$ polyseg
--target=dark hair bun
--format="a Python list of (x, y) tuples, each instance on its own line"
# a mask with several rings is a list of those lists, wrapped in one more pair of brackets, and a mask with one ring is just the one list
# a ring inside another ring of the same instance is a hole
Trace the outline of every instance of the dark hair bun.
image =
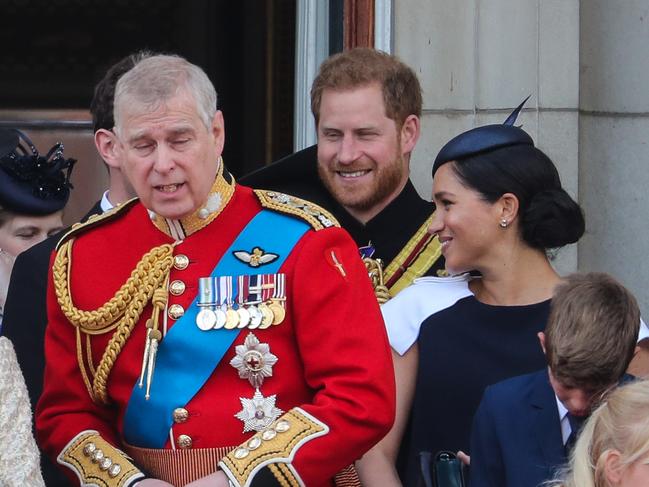
[(583, 213), (581, 208), (563, 188), (544, 190), (534, 195), (530, 202), (528, 207), (521, 216), (521, 227), (523, 239), (531, 246), (540, 249), (555, 248), (579, 241), (585, 230), (585, 222)]

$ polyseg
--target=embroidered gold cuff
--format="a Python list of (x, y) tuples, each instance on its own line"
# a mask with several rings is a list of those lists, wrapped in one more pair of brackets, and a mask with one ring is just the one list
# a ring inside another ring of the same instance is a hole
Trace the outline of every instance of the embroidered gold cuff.
[(126, 455), (103, 439), (97, 431), (87, 430), (78, 434), (62, 451), (57, 458), (58, 463), (72, 469), (78, 477), (82, 486), (115, 487), (123, 487), (131, 485), (134, 481), (143, 478), (144, 474), (131, 463)]
[(235, 487), (249, 487), (255, 474), (264, 467), (269, 465), (272, 473), (281, 485), (292, 486), (303, 485), (299, 476), (290, 464), (299, 448), (307, 442), (328, 433), (329, 427), (300, 408), (293, 408), (273, 423), (265, 430), (256, 434), (229, 454), (219, 462), (219, 466), (224, 472)]

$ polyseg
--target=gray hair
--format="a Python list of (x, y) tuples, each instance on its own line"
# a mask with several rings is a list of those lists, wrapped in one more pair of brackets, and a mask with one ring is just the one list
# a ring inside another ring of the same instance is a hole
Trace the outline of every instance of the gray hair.
[(193, 97), (199, 117), (208, 130), (217, 111), (217, 94), (212, 83), (202, 69), (177, 55), (155, 55), (142, 60), (119, 79), (115, 88), (114, 109), (115, 126), (119, 132), (122, 123), (123, 107), (135, 103), (142, 104), (152, 111), (157, 109), (168, 100), (180, 93), (185, 92)]

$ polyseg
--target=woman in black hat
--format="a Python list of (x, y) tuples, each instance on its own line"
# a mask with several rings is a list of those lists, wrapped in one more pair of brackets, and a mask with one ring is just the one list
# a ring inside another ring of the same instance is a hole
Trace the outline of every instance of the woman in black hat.
[(40, 155), (30, 139), (20, 131), (13, 129), (0, 130), (0, 326), (9, 279), (14, 260), (18, 254), (55, 233), (62, 228), (62, 211), (68, 199), (71, 186), (69, 179), (75, 160), (63, 158), (63, 144), (59, 143), (50, 149), (46, 156)]
[(391, 343), (395, 351), (395, 371), (397, 379), (397, 418), (393, 430), (360, 464), (361, 473), (367, 485), (400, 485), (394, 465), (402, 437), (400, 475), (404, 486), (416, 485), (421, 474), (421, 452), (468, 451), (472, 418), (486, 386), (509, 377), (538, 370), (546, 365), (537, 335), (546, 325), (552, 293), (560, 278), (550, 263), (547, 251), (577, 241), (584, 232), (584, 218), (579, 206), (562, 187), (556, 167), (544, 153), (535, 147), (531, 137), (520, 128), (512, 126), (520, 106), (504, 124), (479, 127), (457, 136), (442, 148), (433, 165), (433, 196), (437, 210), (429, 231), (438, 236), (451, 278), (424, 278), (384, 305), (383, 312)]

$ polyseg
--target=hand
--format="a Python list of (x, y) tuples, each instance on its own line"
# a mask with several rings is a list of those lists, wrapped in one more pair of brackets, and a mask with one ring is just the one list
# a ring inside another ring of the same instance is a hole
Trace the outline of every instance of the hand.
[(197, 480), (186, 485), (185, 487), (229, 487), (230, 483), (226, 475), (221, 471), (217, 471), (217, 472), (201, 478)]
[(136, 483), (134, 487), (174, 487), (173, 485), (164, 481), (156, 479), (154, 479), (148, 478), (150, 479), (145, 479)]
[(465, 453), (462, 451), (458, 451), (457, 454), (458, 459), (466, 466), (470, 466), (470, 456)]

